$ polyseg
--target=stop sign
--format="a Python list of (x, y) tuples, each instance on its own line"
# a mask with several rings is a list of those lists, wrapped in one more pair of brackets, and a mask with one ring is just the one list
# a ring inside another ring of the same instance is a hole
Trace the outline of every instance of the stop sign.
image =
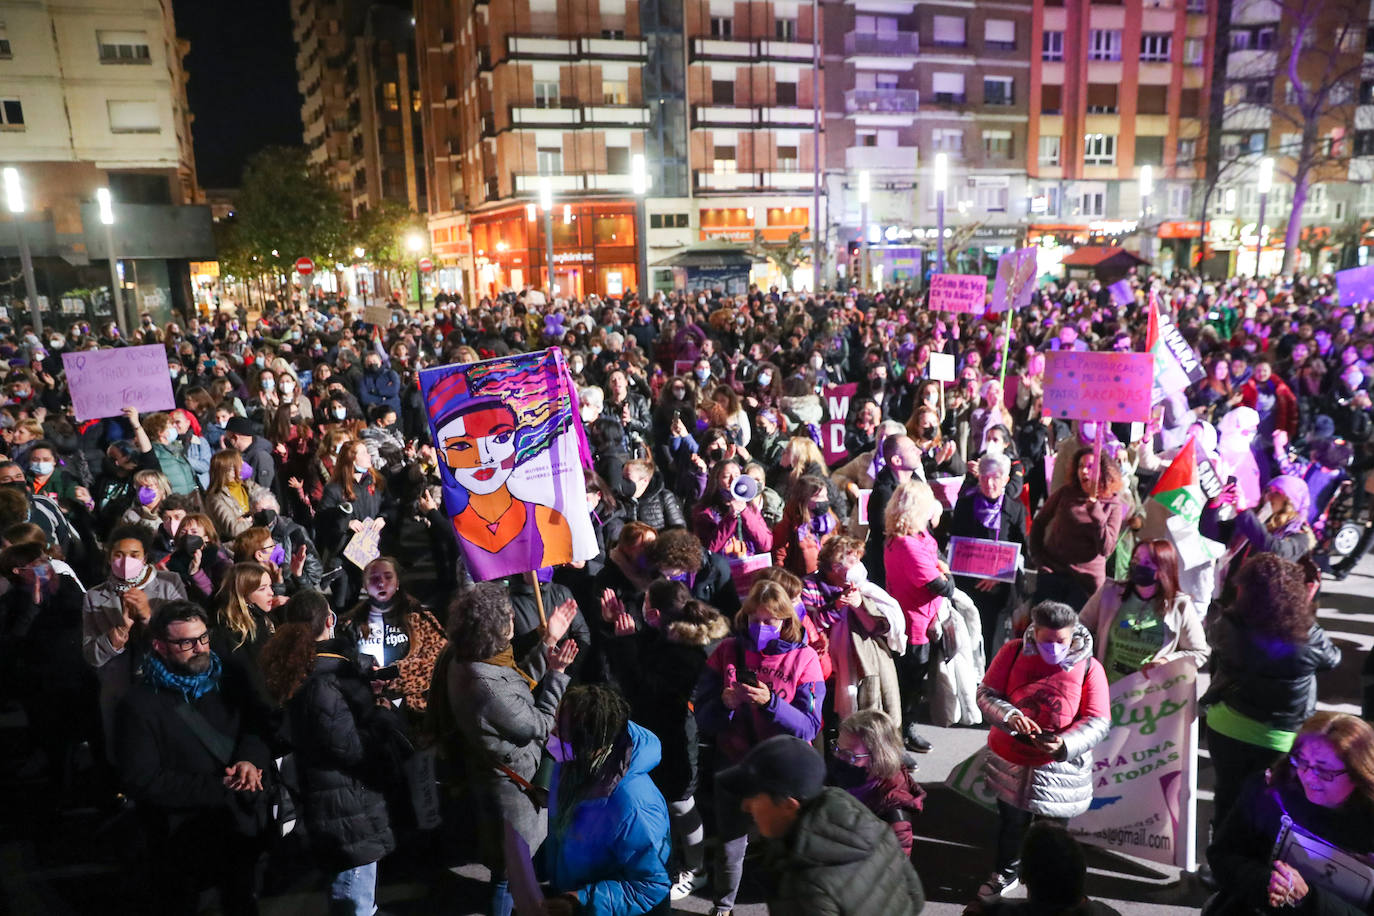
[(295, 269), (298, 274), (304, 275), (308, 275), (312, 273), (315, 267), (313, 260), (307, 257), (301, 257), (295, 263)]
[(427, 273), (432, 271), (434, 266), (432, 260), (427, 257), (419, 259), (418, 265), (420, 270)]

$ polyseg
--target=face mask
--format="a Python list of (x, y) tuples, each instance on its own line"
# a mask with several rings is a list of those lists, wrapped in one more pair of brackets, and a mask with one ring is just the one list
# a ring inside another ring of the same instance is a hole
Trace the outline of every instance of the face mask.
[(937, 431), (936, 427), (927, 425), (921, 428), (920, 433), (922, 438), (928, 440), (932, 440), (936, 437)]
[(180, 374), (180, 370), (176, 368), (169, 368), (170, 377), (174, 380), (178, 379)]
[(1036, 642), (1037, 650), (1044, 661), (1049, 665), (1061, 666), (1070, 653), (1070, 646), (1060, 643), (1046, 643)]
[(768, 372), (763, 372), (758, 375), (757, 381), (760, 387), (766, 387), (770, 385), (772, 380), (772, 375)]
[(65, 342), (63, 339), (55, 338), (49, 341), (51, 350), (59, 350), (63, 349)]
[(826, 515), (830, 510), (830, 504), (827, 502), (820, 502), (810, 505), (810, 511), (813, 518), (817, 518)]
[(848, 789), (856, 788), (868, 782), (870, 778), (867, 769), (832, 757), (829, 763), (830, 773), (833, 784), (841, 788)]
[(750, 622), (748, 631), (756, 649), (761, 653), (772, 643), (780, 638), (780, 628), (770, 625), (757, 622)]
[(602, 347), (598, 345), (592, 345), (590, 348), (590, 352), (595, 356), (599, 354), (602, 350)]
[(246, 462), (241, 462), (241, 465), (239, 473), (241, 480), (247, 481), (253, 478), (253, 468)]
[(278, 543), (274, 545), (269, 554), (268, 561), (273, 564), (280, 566), (284, 561), (286, 557), (285, 551), (282, 545)]
[(112, 562), (112, 572), (118, 578), (128, 582), (138, 579), (146, 568), (143, 559), (131, 557), (119, 557)]
[(346, 408), (340, 407), (335, 407), (332, 412), (333, 415), (336, 420), (341, 421), (345, 419), (347, 414)]
[(1137, 564), (1132, 564), (1129, 568), (1129, 577), (1130, 581), (1133, 585), (1145, 587), (1156, 585), (1158, 581), (1157, 570)]
[(549, 735), (547, 740), (546, 749), (550, 756), (556, 761), (560, 763), (570, 763), (574, 758), (573, 750), (570, 745), (564, 742), (558, 737), (554, 735)]
[(142, 486), (138, 488), (137, 497), (140, 504), (144, 506), (151, 506), (157, 499), (158, 493), (154, 488), (146, 486)]
[(29, 469), (32, 474), (37, 477), (45, 477), (53, 473), (55, 466), (54, 462), (36, 462), (29, 464)]
[(705, 383), (710, 377), (710, 369), (696, 369), (694, 374), (699, 383)]
[(163, 443), (168, 446), (177, 442), (179, 435), (175, 427), (169, 427), (163, 437)]
[(355, 465), (355, 473), (360, 476), (368, 474), (371, 469), (366, 466)]
[(848, 569), (845, 577), (848, 584), (856, 586), (863, 586), (868, 580), (866, 568), (862, 563), (856, 563)]
[(822, 357), (817, 356), (812, 358), (810, 362), (811, 367), (816, 370), (820, 370), (823, 366), (824, 362)]
[(288, 380), (282, 380), (281, 388), (284, 393), (288, 393), (294, 390), (295, 386), (295, 382)]

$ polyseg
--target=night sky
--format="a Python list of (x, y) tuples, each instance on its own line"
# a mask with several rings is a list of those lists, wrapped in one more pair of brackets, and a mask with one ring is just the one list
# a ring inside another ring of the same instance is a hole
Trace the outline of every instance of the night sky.
[(173, 0), (178, 35), (192, 43), (185, 65), (189, 74), (188, 92), (190, 107), (196, 118), (192, 126), (199, 181), (204, 188), (237, 188), (244, 163), (255, 151), (270, 145), (301, 145), (300, 97), (297, 87), (288, 0)]

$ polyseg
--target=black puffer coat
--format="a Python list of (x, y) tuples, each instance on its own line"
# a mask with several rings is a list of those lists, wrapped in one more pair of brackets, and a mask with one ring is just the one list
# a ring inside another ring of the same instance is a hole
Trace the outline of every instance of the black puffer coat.
[(394, 850), (395, 843), (377, 770), (383, 757), (374, 730), (358, 725), (374, 712), (372, 692), (341, 640), (320, 641), (313, 671), (287, 703), (287, 723), (300, 775), (305, 821), (312, 848), (326, 869), (337, 871), (375, 862)]
[(1200, 701), (1204, 706), (1223, 701), (1239, 713), (1278, 729), (1295, 732), (1315, 710), (1317, 697), (1316, 672), (1333, 669), (1340, 664), (1342, 654), (1321, 627), (1314, 623), (1303, 641), (1291, 643), (1248, 628), (1233, 614), (1223, 613), (1208, 631), (1208, 640), (1212, 647), (1213, 678), (1207, 693)]
[(645, 523), (658, 530), (670, 527), (683, 527), (686, 523), (681, 505), (676, 496), (665, 486), (661, 475), (655, 472), (644, 494), (637, 498), (627, 497), (624, 501), (625, 513), (628, 519)]

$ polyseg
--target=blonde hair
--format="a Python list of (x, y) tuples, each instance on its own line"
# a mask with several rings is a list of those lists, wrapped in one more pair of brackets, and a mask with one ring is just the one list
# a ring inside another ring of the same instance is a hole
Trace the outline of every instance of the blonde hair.
[(260, 587), (263, 575), (271, 578), (267, 568), (255, 562), (240, 562), (235, 564), (224, 574), (219, 593), (219, 622), (236, 637), (235, 649), (255, 638), (257, 633), (257, 624), (245, 596)]
[(826, 467), (824, 456), (817, 444), (808, 437), (797, 436), (788, 440), (779, 458), (780, 465), (783, 456), (788, 456), (791, 460), (788, 476), (794, 478), (801, 476), (805, 471), (808, 464), (814, 462), (822, 468)]
[(170, 483), (161, 471), (145, 469), (135, 472), (132, 478), (133, 484), (138, 487), (147, 486), (152, 488), (158, 492), (160, 501), (170, 495), (171, 491)]
[(771, 617), (784, 620), (779, 633), (781, 640), (792, 643), (801, 643), (805, 641), (805, 630), (797, 615), (793, 600), (784, 586), (775, 581), (760, 580), (755, 581), (740, 611), (736, 614), (734, 622), (738, 632), (746, 632), (752, 615), (756, 610), (762, 610)]
[(913, 478), (898, 486), (889, 501), (884, 514), (884, 534), (889, 538), (914, 535), (928, 529), (931, 519), (942, 509), (928, 483)]

